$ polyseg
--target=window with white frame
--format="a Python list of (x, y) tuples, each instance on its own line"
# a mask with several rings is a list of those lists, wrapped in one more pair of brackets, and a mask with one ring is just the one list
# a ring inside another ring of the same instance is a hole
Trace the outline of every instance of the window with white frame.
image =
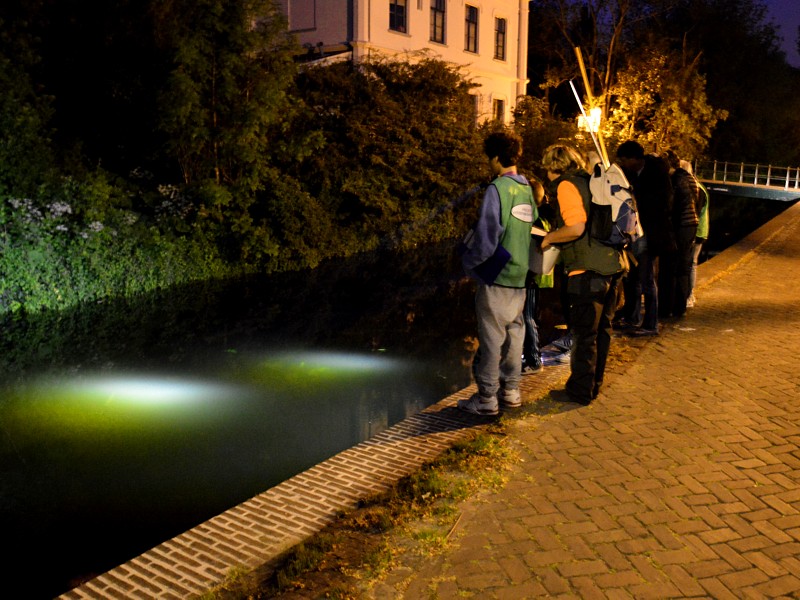
[(389, 29), (395, 31), (405, 33), (407, 32), (407, 0), (390, 0), (389, 15)]
[(495, 18), (495, 43), (494, 58), (498, 60), (506, 60), (506, 50), (507, 28), (507, 20), (504, 18)]
[(478, 53), (478, 8), (470, 5), (466, 5), (465, 28), (465, 50), (469, 52)]
[(446, 0), (431, 0), (431, 26), (430, 39), (431, 41), (444, 44), (445, 42), (445, 12)]

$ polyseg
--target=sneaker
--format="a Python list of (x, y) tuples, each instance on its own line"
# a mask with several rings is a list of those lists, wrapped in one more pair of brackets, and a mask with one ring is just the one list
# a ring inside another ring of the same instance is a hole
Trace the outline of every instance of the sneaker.
[(696, 304), (696, 299), (694, 294), (691, 294), (687, 300), (686, 307), (689, 308), (694, 308)]
[(658, 329), (651, 329), (639, 328), (635, 330), (629, 334), (635, 337), (643, 337), (658, 336), (659, 334)]
[(612, 329), (619, 331), (626, 331), (636, 329), (637, 325), (626, 319), (622, 318), (617, 321), (612, 322)]
[(572, 335), (568, 334), (553, 341), (550, 345), (560, 350), (566, 351), (571, 349), (573, 341), (571, 336)]
[(588, 406), (592, 402), (592, 398), (580, 398), (572, 394), (565, 389), (551, 390), (549, 396), (553, 401), (575, 403), (584, 406)]
[(477, 415), (486, 416), (493, 416), (499, 414), (499, 407), (497, 397), (493, 396), (489, 398), (484, 398), (478, 393), (472, 395), (469, 399), (461, 400), (457, 401), (457, 408), (466, 412)]
[(555, 357), (554, 360), (555, 363), (564, 365), (565, 364), (569, 364), (571, 359), (571, 350), (567, 350), (567, 351)]
[(543, 372), (544, 368), (543, 364), (533, 365), (527, 363), (523, 363), (521, 373), (523, 375), (529, 375), (538, 373)]
[(499, 399), (500, 405), (504, 408), (519, 408), (522, 404), (520, 390), (518, 389), (507, 389), (505, 390), (501, 390)]

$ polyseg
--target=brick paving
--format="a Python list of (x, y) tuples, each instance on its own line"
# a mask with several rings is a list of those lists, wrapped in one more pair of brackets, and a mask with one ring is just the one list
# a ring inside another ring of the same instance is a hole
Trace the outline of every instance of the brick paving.
[[(800, 207), (799, 203), (731, 249), (700, 266), (696, 306), (684, 320), (666, 326), (659, 337), (643, 341), (634, 360), (611, 365), (601, 397), (590, 406), (558, 405), (557, 410), (538, 399), (563, 382), (568, 370), (557, 366), (523, 379), (523, 397), (529, 401), (508, 424), (510, 439), (520, 457), (504, 490), (481, 495), (466, 502), (449, 550), (413, 572), (394, 572), (371, 593), (374, 598), (675, 598), (800, 598), (800, 376), (797, 371), (800, 336)], [(65, 598), (190, 598), (216, 585), (235, 567), (258, 567), (316, 531), (366, 495), (383, 490), (486, 421), (456, 412), (454, 403), (474, 391), (469, 387), (413, 417), (61, 596)]]
[(504, 490), (484, 494), (465, 503), (451, 549), (414, 573), (394, 573), (370, 594), (375, 598), (723, 598), (800, 598), (800, 327), (800, 203), (735, 247), (701, 266), (698, 305), (683, 319), (666, 326), (660, 336), (644, 343), (633, 361), (613, 366), (600, 397), (591, 406), (553, 413), (533, 409), (508, 423), (510, 437), (520, 457)]

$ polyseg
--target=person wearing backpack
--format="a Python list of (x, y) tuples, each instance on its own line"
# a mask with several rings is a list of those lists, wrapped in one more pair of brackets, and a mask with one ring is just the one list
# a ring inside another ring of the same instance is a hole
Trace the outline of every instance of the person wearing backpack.
[(495, 178), (486, 190), (480, 208), (478, 221), (465, 245), (462, 262), (465, 272), (479, 281), (475, 298), (479, 347), (473, 359), (472, 369), (478, 392), (456, 404), (459, 409), (477, 415), (498, 415), (501, 403), (506, 409), (521, 406), (520, 386), (524, 330), (523, 311), (526, 295), (525, 287), (530, 261), (531, 227), (538, 214), (528, 180), (517, 172), (516, 164), (522, 153), (522, 143), (519, 136), (509, 131), (491, 133), (484, 141), (484, 148)]
[(615, 312), (619, 284), (628, 266), (625, 257), (619, 249), (601, 243), (589, 236), (587, 224), (591, 207), (590, 176), (585, 170), (583, 158), (578, 150), (565, 144), (555, 144), (545, 150), (541, 164), (546, 171), (552, 193), (557, 201), (556, 228), (547, 234), (542, 241), (542, 249), (559, 244), (566, 278), (566, 291), (572, 339), (570, 363), (570, 375), (563, 390), (555, 390), (550, 394), (554, 400), (575, 402), (585, 406), (598, 396), (602, 385), (611, 339), (611, 322)]

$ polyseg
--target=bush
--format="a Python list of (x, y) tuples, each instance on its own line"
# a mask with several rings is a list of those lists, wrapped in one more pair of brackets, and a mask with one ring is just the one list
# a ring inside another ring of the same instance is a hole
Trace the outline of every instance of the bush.
[(134, 211), (121, 207), (124, 203), (113, 195), (121, 191), (100, 175), (85, 183), (66, 178), (58, 187), (43, 187), (37, 200), (22, 198), (7, 198), (0, 203), (0, 313), (35, 312), (44, 309), (60, 309), (111, 296), (130, 296), (181, 283), (230, 275), (235, 269), (223, 261), (213, 246), (201, 236), (178, 236), (163, 230)]

